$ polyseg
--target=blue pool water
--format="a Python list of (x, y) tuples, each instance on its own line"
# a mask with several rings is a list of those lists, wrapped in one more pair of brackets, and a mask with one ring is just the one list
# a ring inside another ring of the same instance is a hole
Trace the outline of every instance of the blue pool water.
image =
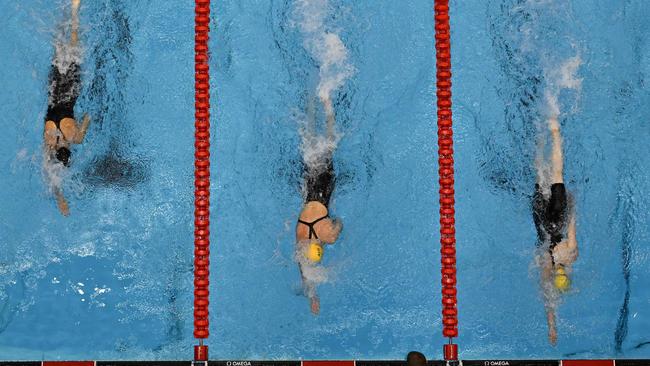
[[(250, 1), (217, 1), (212, 7), (213, 162), (212, 177), (211, 336), (208, 341), (212, 358), (266, 359), (401, 358), (410, 349), (419, 349), (432, 358), (441, 358), (440, 308), (432, 1)], [(650, 5), (644, 0), (610, 1), (576, 0), (475, 0), (451, 2), (457, 190), (460, 348), (462, 358), (650, 357), (649, 144), (650, 93), (647, 85), (650, 74)], [(64, 185), (72, 213), (67, 219), (58, 214), (42, 165), (42, 132), (47, 99), (47, 78), (56, 39), (68, 10), (60, 0), (0, 1), (0, 81), (0, 114), (5, 119), (0, 140), (0, 359), (189, 359), (192, 338), (193, 82), (193, 8), (174, 1), (85, 0), (82, 5), (83, 87), (76, 114), (87, 112), (94, 118), (84, 144), (76, 148)], [(535, 180), (534, 155), (537, 124), (549, 113), (548, 95), (558, 101), (565, 151), (565, 180), (576, 201), (580, 256), (574, 267), (572, 291), (558, 304), (558, 346), (550, 347), (534, 255), (536, 235), (529, 204)], [(338, 180), (331, 211), (345, 223), (340, 240), (325, 252), (328, 282), (320, 286), (322, 314), (313, 317), (300, 290), (300, 276), (293, 258), (294, 225), (301, 203), (301, 134), (310, 104), (330, 85), (340, 137), (334, 156)]]

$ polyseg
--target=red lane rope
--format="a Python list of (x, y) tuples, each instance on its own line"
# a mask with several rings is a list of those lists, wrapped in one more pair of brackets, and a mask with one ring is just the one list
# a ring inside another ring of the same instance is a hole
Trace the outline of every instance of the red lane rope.
[(438, 145), (440, 213), (441, 272), (442, 276), (442, 313), (443, 335), (449, 339), (449, 344), (444, 347), (444, 355), (446, 360), (457, 360), (457, 346), (452, 343), (452, 338), (457, 337), (458, 333), (456, 276), (455, 219), (453, 139), (452, 120), (451, 79), (450, 31), (449, 20), (449, 0), (435, 0), (435, 37), (436, 59)]
[(194, 337), (200, 340), (200, 345), (195, 347), (195, 360), (207, 361), (207, 346), (203, 346), (203, 340), (209, 337), (209, 250), (210, 178), (210, 104), (208, 50), (210, 11), (210, 0), (195, 0), (195, 163), (195, 198), (194, 263)]

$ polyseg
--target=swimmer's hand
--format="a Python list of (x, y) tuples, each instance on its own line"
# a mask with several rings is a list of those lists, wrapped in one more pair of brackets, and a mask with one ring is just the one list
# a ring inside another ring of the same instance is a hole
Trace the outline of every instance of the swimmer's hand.
[(62, 215), (67, 217), (70, 213), (68, 204), (64, 197), (61, 195), (59, 196), (57, 196), (57, 205)]
[(547, 312), (548, 336), (549, 342), (552, 346), (555, 346), (557, 341), (557, 331), (555, 321), (555, 313), (553, 309), (548, 307)]
[(552, 346), (555, 346), (557, 343), (557, 332), (555, 328), (551, 328), (550, 330), (549, 328), (549, 341)]
[(81, 144), (83, 141), (87, 132), (89, 125), (90, 121), (90, 117), (86, 112), (83, 117), (82, 123), (80, 128), (75, 135), (74, 141), (72, 141), (76, 144)]
[(72, 6), (74, 9), (78, 9), (80, 5), (80, 0), (72, 0)]
[(316, 296), (310, 298), (311, 304), (311, 311), (314, 315), (318, 315), (320, 311), (320, 302), (318, 297)]

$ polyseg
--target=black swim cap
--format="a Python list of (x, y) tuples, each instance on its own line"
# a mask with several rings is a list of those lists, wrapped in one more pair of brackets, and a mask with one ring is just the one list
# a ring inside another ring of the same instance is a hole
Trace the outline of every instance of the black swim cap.
[(69, 166), (69, 160), (71, 155), (71, 151), (66, 147), (59, 147), (56, 152), (56, 159), (63, 163), (64, 166)]

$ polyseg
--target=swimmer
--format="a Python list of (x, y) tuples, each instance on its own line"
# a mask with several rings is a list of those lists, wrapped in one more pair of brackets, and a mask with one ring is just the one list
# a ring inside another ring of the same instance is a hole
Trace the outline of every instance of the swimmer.
[(550, 344), (555, 345), (557, 341), (557, 335), (555, 310), (558, 295), (569, 290), (570, 282), (571, 267), (578, 255), (578, 249), (576, 237), (576, 226), (575, 211), (563, 181), (563, 164), (562, 141), (557, 116), (551, 116), (547, 122), (552, 142), (550, 165), (551, 175), (550, 188), (545, 182), (543, 148), (543, 143), (538, 147), (537, 160), (537, 181), (532, 203), (534, 220), (538, 235), (538, 246), (541, 250), (538, 258), (542, 266), (541, 273), (542, 286), (544, 294)]
[[(323, 245), (332, 244), (337, 240), (342, 227), (341, 221), (332, 219), (329, 210), (329, 202), (334, 189), (335, 179), (331, 150), (324, 155), (317, 164), (306, 165), (304, 174), (306, 198), (296, 226), (297, 258), (299, 265), (305, 293), (310, 301), (311, 310), (313, 314), (318, 314), (320, 310), (320, 303), (315, 287), (324, 280), (325, 275), (322, 268), (318, 264), (321, 260), (324, 250)], [(331, 100), (322, 99), (326, 111), (328, 138), (333, 138), (334, 130), (334, 115)]]
[[(74, 108), (81, 89), (80, 66), (76, 60), (59, 60), (55, 59), (52, 63), (49, 79), (48, 107), (45, 119), (44, 133), (45, 163), (52, 169), (54, 165), (66, 167), (70, 166), (71, 148), (72, 144), (81, 144), (86, 134), (91, 118), (85, 113), (81, 125), (77, 124), (74, 115)], [(62, 47), (63, 52), (78, 52), (79, 8), (80, 0), (72, 0), (70, 43)], [(59, 184), (53, 184), (58, 208), (63, 215), (69, 215), (69, 207)]]
[(425, 356), (421, 353), (416, 351), (412, 351), (410, 352), (409, 352), (406, 359), (407, 363), (407, 366), (425, 366), (427, 365), (427, 361)]

